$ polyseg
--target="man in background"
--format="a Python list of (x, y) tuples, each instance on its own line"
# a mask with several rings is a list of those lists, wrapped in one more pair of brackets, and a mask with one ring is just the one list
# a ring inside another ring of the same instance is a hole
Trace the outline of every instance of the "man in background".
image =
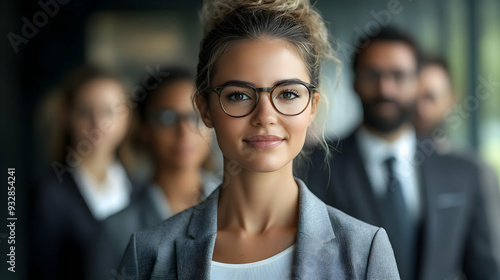
[(403, 32), (394, 29), (386, 28), (359, 45), (353, 62), (354, 78), (354, 88), (362, 104), (364, 115), (362, 123), (351, 136), (337, 143), (333, 141), (329, 143), (334, 149), (332, 157), (324, 165), (325, 155), (319, 148), (312, 156), (312, 165), (306, 179), (308, 185), (315, 194), (327, 203), (361, 220), (386, 229), (392, 244), (402, 279), (458, 279), (464, 274), (470, 279), (500, 279), (500, 221), (492, 211), (498, 207), (498, 190), (486, 189), (480, 179), (480, 169), (476, 163), (464, 157), (434, 152), (426, 153), (417, 139), (413, 121), (419, 86), (420, 53), (413, 39)]
[(451, 151), (451, 146), (446, 129), (446, 117), (450, 115), (456, 103), (456, 97), (452, 83), (447, 62), (443, 58), (428, 55), (423, 59), (420, 74), (418, 95), (417, 96), (416, 111), (414, 121), (417, 136), (422, 139), (430, 139), (434, 141), (436, 152), (446, 153)]

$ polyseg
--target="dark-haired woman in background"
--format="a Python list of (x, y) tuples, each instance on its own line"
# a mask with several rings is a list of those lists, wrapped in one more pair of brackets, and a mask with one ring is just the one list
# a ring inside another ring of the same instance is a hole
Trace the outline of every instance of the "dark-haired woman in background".
[[(194, 77), (190, 72), (182, 68), (175, 67), (161, 70), (169, 75), (151, 89), (137, 107), (140, 119), (139, 133), (143, 143), (148, 149), (154, 164), (154, 172), (151, 185), (139, 199), (123, 210), (105, 220), (94, 251), (89, 262), (89, 280), (109, 279), (119, 274), (118, 268), (122, 255), (131, 236), (134, 232), (156, 224), (181, 211), (196, 204), (207, 196), (219, 185), (220, 181), (201, 168), (210, 164), (210, 152), (211, 132), (203, 124), (193, 106), (191, 97), (194, 92)], [(146, 83), (154, 85), (156, 81), (152, 80)]]
[(131, 180), (121, 161), (121, 148), (129, 127), (129, 107), (127, 103), (127, 91), (121, 78), (114, 73), (94, 66), (83, 66), (70, 73), (62, 85), (50, 98), (52, 107), (46, 108), (47, 125), (43, 128), (49, 132), (52, 155), (51, 172), (45, 181), (38, 187), (31, 234), (31, 262), (30, 277), (34, 279), (84, 279), (85, 274), (86, 260), (92, 244), (97, 235), (100, 221), (121, 210), (129, 204), (139, 189)]

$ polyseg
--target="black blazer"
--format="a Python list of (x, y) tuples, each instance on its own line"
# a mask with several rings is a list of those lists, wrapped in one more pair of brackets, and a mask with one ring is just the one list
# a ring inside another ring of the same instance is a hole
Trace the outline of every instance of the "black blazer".
[[(90, 252), (91, 246), (97, 237), (100, 226), (100, 222), (95, 219), (80, 192), (73, 177), (70, 173), (63, 174), (61, 183), (52, 173), (47, 180), (38, 186), (38, 197), (36, 198), (30, 235), (30, 270), (29, 275), (30, 279), (85, 279), (86, 261)], [(141, 189), (140, 184), (131, 180), (132, 186), (131, 201), (137, 196)]]
[[(498, 184), (488, 187), (480, 183), (480, 169), (476, 163), (463, 157), (423, 152), (424, 160), (418, 167), (423, 221), (421, 230), (416, 279), (432, 280), (455, 279), (463, 273), (470, 279), (500, 279), (500, 198)], [(318, 149), (312, 155), (312, 164), (307, 175), (307, 184), (316, 195), (328, 204), (333, 206), (356, 218), (377, 226), (385, 227), (381, 212), (380, 202), (374, 195), (354, 134), (339, 143), (329, 143), (332, 147), (332, 156), (329, 160), (329, 169), (324, 163), (324, 153)], [(400, 271), (401, 276), (406, 275), (404, 271)]]

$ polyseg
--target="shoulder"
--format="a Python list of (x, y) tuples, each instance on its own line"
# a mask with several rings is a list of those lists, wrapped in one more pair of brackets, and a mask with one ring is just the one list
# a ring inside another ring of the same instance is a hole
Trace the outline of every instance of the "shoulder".
[(181, 246), (187, 241), (196, 240), (195, 235), (207, 236), (209, 231), (216, 230), (216, 218), (212, 218), (216, 212), (219, 192), (217, 190), (199, 204), (187, 209), (152, 227), (137, 232), (132, 235), (122, 260), (121, 267), (136, 278), (149, 278), (153, 275), (157, 274), (168, 275), (175, 275), (176, 267), (177, 253), (181, 250), (190, 250)]
[(480, 181), (481, 172), (481, 168), (478, 161), (472, 158), (458, 154), (440, 154), (434, 153), (422, 158), (423, 162), (420, 167), (420, 168), (424, 175), (432, 178), (439, 177), (443, 182), (447, 182), (447, 187), (457, 190), (460, 189), (465, 189), (474, 190)]
[(179, 213), (156, 225), (143, 230), (139, 231), (135, 233), (136, 242), (141, 243), (150, 244), (156, 247), (161, 244), (174, 242), (178, 237), (182, 237), (186, 235), (188, 225), (195, 210), (192, 207)]
[[(60, 212), (59, 214), (64, 214), (70, 212), (72, 209), (86, 207), (80, 192), (72, 175), (67, 173), (59, 178), (53, 174), (50, 174), (36, 186), (35, 195), (35, 207), (36, 211)], [(64, 208), (64, 212), (60, 210)]]
[(140, 216), (143, 210), (144, 206), (151, 202), (148, 198), (146, 191), (139, 197), (123, 209), (105, 219), (102, 223), (103, 232), (104, 231), (112, 230), (110, 231), (118, 232), (122, 230), (123, 226), (127, 226), (136, 227), (137, 223), (139, 222)]
[(72, 173), (67, 173), (59, 177), (54, 174), (48, 174), (37, 186), (40, 192), (50, 193), (51, 195), (58, 194), (64, 194), (68, 195), (78, 190), (74, 179)]
[(373, 235), (379, 228), (357, 219), (349, 215), (338, 209), (328, 205), (326, 205), (329, 217), (332, 224), (332, 227), (337, 228), (341, 228), (345, 230), (348, 234), (361, 236), (366, 235)]
[(350, 246), (361, 247), (368, 245), (380, 229), (367, 223), (357, 219), (349, 215), (338, 209), (326, 204), (310, 191), (302, 181), (298, 180), (301, 191), (300, 195), (302, 196), (301, 200), (303, 201), (301, 206), (305, 209), (312, 209), (308, 211), (303, 211), (305, 218), (314, 220), (315, 225), (323, 227), (327, 225), (332, 227), (324, 232), (332, 232), (337, 240), (338, 239)]
[(341, 242), (345, 244), (355, 251), (369, 250), (370, 247), (373, 240), (377, 234), (385, 235), (385, 230), (379, 227), (374, 226), (353, 217), (333, 207), (326, 205), (332, 228), (333, 228), (335, 235)]
[(440, 167), (444, 169), (447, 168), (451, 169), (452, 168), (456, 170), (459, 169), (465, 170), (469, 169), (476, 169), (480, 166), (480, 162), (478, 158), (470, 154), (452, 153), (442, 154), (434, 153), (430, 155), (427, 158), (436, 164), (442, 165), (443, 164), (450, 164), (452, 165), (447, 165)]
[(188, 230), (194, 215), (198, 216), (198, 214), (205, 211), (207, 207), (212, 206), (218, 202), (218, 191), (216, 190), (207, 198), (200, 203), (181, 212), (171, 217), (156, 225), (143, 230), (139, 231), (134, 234), (134, 238), (137, 245), (144, 246), (144, 250), (148, 250), (151, 249), (156, 251), (159, 248), (169, 247), (173, 248), (172, 244), (179, 238), (183, 238), (188, 236)]
[(166, 275), (175, 274), (177, 254), (176, 242), (179, 240), (185, 240), (188, 235), (188, 230), (192, 217), (196, 211), (194, 207), (191, 207), (154, 226), (148, 228), (134, 233), (131, 238), (122, 259), (121, 267), (128, 273), (136, 274), (134, 278), (145, 279), (151, 277), (155, 270), (160, 270)]
[[(398, 272), (392, 248), (387, 235), (383, 228), (373, 226), (350, 216), (339, 210), (325, 204), (318, 199), (310, 199), (308, 207), (317, 209), (313, 212), (313, 216), (320, 217), (321, 221), (316, 220), (316, 224), (322, 225), (314, 230), (319, 232), (319, 236), (314, 232), (309, 232), (313, 236), (315, 235), (321, 239), (329, 232), (333, 234), (330, 242), (323, 243), (322, 247), (325, 252), (329, 252), (327, 256), (338, 256), (338, 260), (343, 264), (336, 270), (342, 271), (343, 268), (350, 267), (345, 271), (347, 278), (378, 279), (399, 279)], [(332, 259), (333, 263), (325, 262), (326, 265), (335, 267), (339, 262)], [(326, 214), (322, 219), (321, 212)], [(338, 271), (332, 273), (337, 276)]]
[(328, 211), (332, 225), (334, 228), (342, 256), (350, 262), (354, 270), (358, 271), (358, 276), (365, 275), (365, 279), (399, 279), (399, 274), (396, 263), (393, 250), (386, 232), (383, 228), (373, 226), (352, 217), (335, 208), (328, 206)]

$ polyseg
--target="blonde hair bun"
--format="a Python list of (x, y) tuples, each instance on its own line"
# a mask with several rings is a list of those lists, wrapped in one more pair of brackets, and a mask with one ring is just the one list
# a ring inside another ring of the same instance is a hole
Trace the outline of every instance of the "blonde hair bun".
[(221, 23), (224, 23), (228, 15), (235, 13), (248, 14), (252, 14), (266, 11), (272, 13), (277, 17), (284, 17), (296, 22), (306, 30), (310, 37), (309, 40), (315, 47), (315, 51), (322, 57), (327, 58), (337, 63), (340, 62), (334, 56), (334, 52), (332, 46), (332, 42), (329, 37), (328, 31), (321, 16), (310, 3), (309, 0), (205, 0), (200, 15), (202, 24), (204, 31), (204, 37), (213, 30), (217, 28), (221, 28)]

